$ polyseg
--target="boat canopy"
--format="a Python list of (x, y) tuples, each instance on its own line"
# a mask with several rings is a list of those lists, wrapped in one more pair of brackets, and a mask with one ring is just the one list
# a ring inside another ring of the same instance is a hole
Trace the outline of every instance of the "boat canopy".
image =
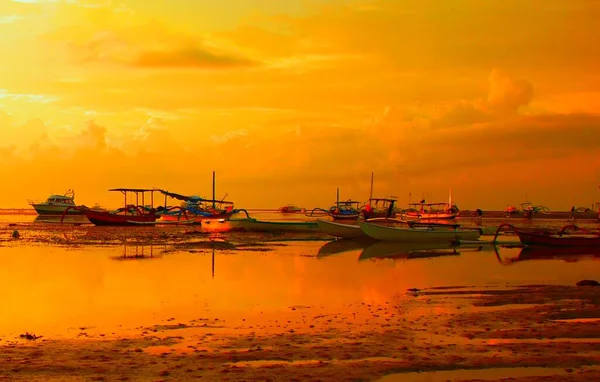
[(398, 200), (395, 198), (370, 198), (369, 201), (376, 202), (394, 202)]
[(109, 189), (109, 191), (114, 192), (129, 192), (140, 193), (151, 192), (158, 191), (155, 189), (148, 189), (128, 188), (115, 188), (113, 189)]
[(178, 200), (187, 201), (196, 201), (211, 202), (234, 205), (233, 204), (235, 203), (229, 201), (205, 199), (194, 195), (190, 196), (188, 196), (176, 193), (170, 192), (161, 189), (157, 189), (153, 191), (158, 191), (164, 194), (165, 195)]

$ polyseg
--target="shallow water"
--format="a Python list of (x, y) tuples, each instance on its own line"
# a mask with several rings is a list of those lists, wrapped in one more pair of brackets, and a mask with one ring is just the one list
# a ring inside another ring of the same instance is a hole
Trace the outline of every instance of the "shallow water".
[[(520, 248), (500, 248), (497, 254), (492, 247), (425, 250), (421, 248), (373, 248), (373, 243), (341, 244), (343, 251), (329, 251), (323, 256), (323, 249), (339, 243), (328, 241), (298, 241), (270, 236), (223, 235), (198, 239), (206, 243), (216, 239), (221, 244), (217, 249), (206, 247), (194, 250), (169, 244), (141, 245), (130, 244), (92, 245), (78, 239), (77, 245), (70, 245), (68, 240), (57, 245), (53, 240), (77, 237), (96, 238), (95, 244), (103, 244), (102, 235), (111, 230), (97, 227), (83, 228), (57, 227), (59, 226), (24, 226), (20, 241), (6, 241), (0, 250), (0, 335), (12, 337), (26, 331), (66, 337), (79, 335), (82, 328), (116, 334), (164, 321), (172, 323), (187, 322), (200, 318), (219, 319), (219, 325), (229, 329), (240, 324), (248, 317), (274, 321), (280, 313), (298, 312), (298, 316), (320, 312), (350, 312), (356, 304), (383, 304), (398, 298), (409, 288), (426, 288), (440, 286), (502, 286), (524, 284), (574, 284), (579, 280), (597, 278), (600, 264), (592, 254), (536, 260), (519, 260)], [(266, 246), (234, 250), (224, 244), (239, 242), (261, 242), (268, 239)], [(138, 227), (127, 231), (128, 238), (156, 233), (158, 228)], [(37, 235), (52, 240), (28, 243), (28, 238)], [(173, 228), (168, 235), (181, 236), (186, 229)], [(154, 236), (148, 236), (143, 243), (152, 242)]]

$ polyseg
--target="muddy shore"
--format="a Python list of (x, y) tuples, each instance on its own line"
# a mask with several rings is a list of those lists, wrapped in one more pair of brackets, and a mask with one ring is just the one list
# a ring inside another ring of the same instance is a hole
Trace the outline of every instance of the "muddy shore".
[(593, 365), (600, 365), (600, 287), (554, 286), (523, 286), (514, 288), (438, 288), (407, 292), (391, 301), (374, 304), (349, 305), (344, 311), (332, 312), (316, 307), (294, 307), (273, 317), (248, 317), (239, 322), (224, 322), (215, 317), (200, 317), (192, 322), (177, 322), (177, 318), (151, 327), (140, 328), (126, 336), (81, 328), (78, 338), (66, 339), (40, 338), (33, 340), (21, 338), (1, 338), (0, 343), (0, 380), (32, 381), (63, 380), (184, 380), (201, 378), (205, 380), (325, 380), (372, 381), (394, 373), (397, 380), (410, 380), (410, 372), (531, 367), (556, 368), (556, 375), (520, 377), (516, 368), (513, 381), (587, 381), (600, 379), (600, 370)]

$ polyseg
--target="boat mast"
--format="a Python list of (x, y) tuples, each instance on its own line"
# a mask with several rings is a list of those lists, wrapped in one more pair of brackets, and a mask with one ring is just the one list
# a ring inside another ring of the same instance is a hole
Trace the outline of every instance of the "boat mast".
[(340, 197), (339, 194), (340, 196), (339, 192), (339, 188), (338, 186), (337, 191), (336, 206), (339, 211), (339, 203), (340, 205), (339, 201)]
[(216, 200), (215, 202), (216, 194), (215, 175), (215, 171), (213, 171), (212, 189), (213, 195), (212, 194), (213, 206), (213, 211), (216, 207)]
[(374, 176), (374, 172), (372, 172), (371, 178), (370, 191), (369, 202), (369, 206), (371, 206), (371, 200), (373, 196), (373, 188)]

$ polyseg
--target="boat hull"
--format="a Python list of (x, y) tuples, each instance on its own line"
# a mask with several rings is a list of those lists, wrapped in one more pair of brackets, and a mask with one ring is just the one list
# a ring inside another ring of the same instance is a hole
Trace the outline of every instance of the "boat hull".
[(115, 214), (105, 211), (95, 211), (89, 210), (85, 211), (85, 215), (92, 224), (99, 226), (133, 226), (148, 223), (152, 223), (156, 221), (158, 217), (154, 214), (136, 215)]
[(36, 212), (40, 215), (62, 215), (70, 206), (70, 209), (65, 213), (68, 215), (82, 215), (84, 214), (81, 210), (73, 208), (73, 205), (58, 205), (36, 204), (32, 204), (32, 206)]
[(364, 232), (361, 229), (359, 225), (344, 224), (317, 219), (318, 228), (321, 232), (325, 233), (334, 237), (351, 239), (365, 236)]
[(390, 227), (367, 223), (360, 223), (361, 230), (368, 236), (379, 241), (400, 242), (450, 242), (462, 240), (478, 240), (482, 233), (478, 230), (434, 228), (436, 229), (424, 228), (408, 228)]
[(332, 218), (335, 220), (358, 220), (361, 214), (359, 213), (355, 213), (357, 214), (331, 214)]

